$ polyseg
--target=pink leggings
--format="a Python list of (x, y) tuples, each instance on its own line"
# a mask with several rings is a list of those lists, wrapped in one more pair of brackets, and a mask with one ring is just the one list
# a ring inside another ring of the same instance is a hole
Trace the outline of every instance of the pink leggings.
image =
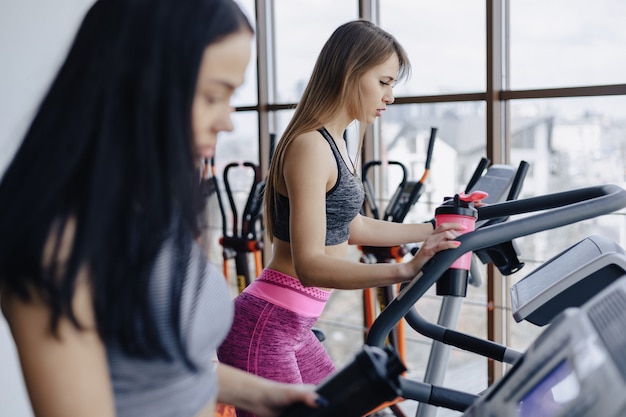
[[(221, 362), (260, 376), (276, 381), (292, 383), (318, 384), (335, 371), (335, 366), (327, 353), (312, 331), (312, 327), (321, 313), (330, 293), (316, 288), (307, 288), (302, 286), (297, 279), (273, 270), (265, 269), (259, 278), (235, 299), (235, 315), (233, 325), (228, 336), (218, 350), (218, 358)], [(252, 414), (237, 410), (237, 417), (248, 417)]]

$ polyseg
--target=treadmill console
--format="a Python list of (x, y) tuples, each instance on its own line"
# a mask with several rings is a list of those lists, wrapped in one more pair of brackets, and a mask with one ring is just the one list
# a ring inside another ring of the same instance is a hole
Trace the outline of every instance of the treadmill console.
[(543, 326), (551, 322), (557, 314), (569, 307), (579, 307), (617, 279), (626, 274), (626, 255), (619, 245), (606, 237), (594, 235), (584, 239), (547, 261), (524, 278), (512, 286), (510, 291), (513, 316), (517, 322), (525, 320), (538, 326)]
[(472, 406), (464, 412), (463, 417), (597, 417), (620, 417), (626, 415), (626, 354), (626, 276), (623, 276), (580, 307), (571, 307), (560, 314), (529, 348), (506, 375), (486, 390)]

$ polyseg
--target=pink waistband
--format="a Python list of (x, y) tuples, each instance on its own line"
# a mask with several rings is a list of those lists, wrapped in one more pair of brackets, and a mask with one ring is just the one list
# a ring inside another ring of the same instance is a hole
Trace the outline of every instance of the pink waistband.
[(245, 292), (299, 314), (311, 317), (320, 317), (324, 307), (330, 296), (331, 292), (314, 287), (304, 287), (298, 279), (277, 271), (265, 268), (259, 277), (246, 287)]

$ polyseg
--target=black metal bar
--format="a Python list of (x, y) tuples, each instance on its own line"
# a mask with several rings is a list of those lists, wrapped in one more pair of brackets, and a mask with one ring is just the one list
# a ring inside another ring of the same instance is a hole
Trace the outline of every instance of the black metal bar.
[(486, 227), (461, 235), (456, 239), (462, 243), (458, 248), (439, 252), (424, 266), (420, 274), (408, 284), (377, 318), (370, 329), (365, 343), (376, 346), (384, 346), (385, 339), (397, 322), (402, 319), (413, 306), (452, 264), (456, 259), (465, 253), (487, 247), (516, 238), (555, 228), (613, 212), (626, 206), (626, 191), (616, 185), (607, 184), (523, 199), (499, 203), (479, 208), (479, 219), (485, 219), (539, 211), (543, 212), (526, 217)]

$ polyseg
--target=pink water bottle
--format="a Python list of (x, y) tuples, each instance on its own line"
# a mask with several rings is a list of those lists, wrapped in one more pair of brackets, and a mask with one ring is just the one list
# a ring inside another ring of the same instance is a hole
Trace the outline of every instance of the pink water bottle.
[[(479, 215), (474, 205), (488, 196), (487, 193), (480, 191), (475, 191), (468, 195), (463, 193), (457, 194), (452, 198), (445, 198), (443, 203), (435, 211), (435, 218), (437, 226), (443, 223), (458, 223), (464, 226), (463, 234), (474, 230), (476, 220)], [(437, 295), (450, 295), (454, 296), (465, 297), (467, 286), (468, 273), (470, 268), (472, 252), (468, 252), (456, 260), (437, 282)]]

